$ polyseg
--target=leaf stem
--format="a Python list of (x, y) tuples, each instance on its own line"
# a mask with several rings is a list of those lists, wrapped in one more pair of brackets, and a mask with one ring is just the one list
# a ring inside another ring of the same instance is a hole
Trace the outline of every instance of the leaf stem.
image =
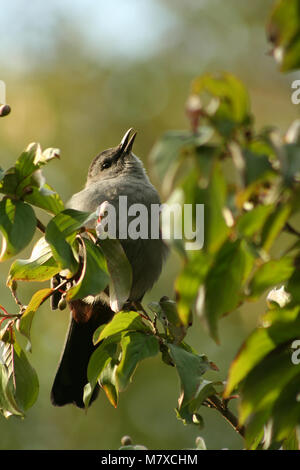
[(15, 289), (11, 286), (9, 286), (10, 291), (12, 296), (16, 303), (20, 308), (21, 310), (25, 307), (24, 306), (20, 300), (18, 298), (16, 293), (16, 289)]
[(1, 314), (0, 312), (0, 318), (5, 318), (3, 319), (12, 318), (17, 318), (21, 315), (19, 314)]

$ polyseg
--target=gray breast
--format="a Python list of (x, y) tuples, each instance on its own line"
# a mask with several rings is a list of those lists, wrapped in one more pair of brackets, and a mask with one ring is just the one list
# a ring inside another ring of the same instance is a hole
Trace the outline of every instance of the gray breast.
[[(100, 204), (107, 201), (115, 206), (118, 221), (119, 215), (119, 196), (127, 196), (128, 207), (133, 204), (143, 204), (148, 210), (148, 227), (149, 235), (151, 232), (151, 205), (161, 203), (157, 192), (148, 179), (128, 177), (124, 183), (124, 178), (115, 178), (111, 181), (106, 180), (93, 183), (78, 193), (74, 194), (70, 200), (67, 206), (73, 209), (90, 212), (95, 211)], [(132, 289), (130, 296), (130, 300), (137, 300), (143, 297), (144, 293), (151, 288), (160, 275), (164, 259), (167, 253), (167, 248), (161, 239), (143, 239), (139, 238), (134, 240), (128, 238), (120, 241), (132, 267), (133, 277)], [(135, 217), (133, 216), (128, 218), (129, 224)]]

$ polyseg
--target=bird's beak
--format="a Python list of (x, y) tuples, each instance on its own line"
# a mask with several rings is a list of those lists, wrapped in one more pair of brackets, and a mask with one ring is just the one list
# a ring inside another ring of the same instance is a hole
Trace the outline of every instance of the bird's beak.
[(131, 152), (134, 141), (137, 134), (137, 132), (133, 132), (133, 133), (130, 137), (130, 135), (133, 130), (133, 128), (130, 128), (125, 134), (120, 144), (120, 148), (121, 154), (126, 154), (130, 152)]

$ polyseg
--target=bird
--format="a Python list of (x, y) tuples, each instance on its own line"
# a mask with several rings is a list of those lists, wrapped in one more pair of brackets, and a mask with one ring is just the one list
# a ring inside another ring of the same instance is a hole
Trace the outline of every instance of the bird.
[[(138, 203), (144, 204), (149, 211), (149, 234), (151, 229), (150, 210), (152, 204), (160, 204), (160, 199), (157, 191), (150, 181), (142, 162), (132, 151), (137, 132), (130, 128), (123, 137), (119, 145), (103, 151), (94, 158), (89, 167), (85, 187), (73, 195), (67, 204), (67, 208), (88, 212), (95, 212), (103, 203), (108, 202), (115, 207), (117, 219), (122, 215), (118, 213), (120, 196), (127, 196), (128, 206)], [(70, 310), (70, 321), (62, 353), (51, 391), (51, 401), (53, 405), (58, 406), (73, 404), (80, 408), (84, 408), (83, 396), (84, 388), (87, 382), (87, 369), (90, 358), (96, 347), (93, 343), (93, 334), (100, 325), (108, 323), (112, 318), (114, 314), (109, 304), (109, 297), (100, 292), (97, 296), (90, 296), (68, 302)], [(119, 239), (132, 269), (132, 285), (127, 303), (141, 302), (146, 292), (151, 289), (160, 276), (164, 262), (168, 254), (168, 247), (161, 236), (155, 238)], [(97, 398), (100, 388), (98, 384), (91, 398), (89, 405)], [(59, 298), (56, 294), (52, 299), (52, 309), (56, 309)], [(52, 286), (57, 286), (60, 282), (59, 274), (52, 279)]]

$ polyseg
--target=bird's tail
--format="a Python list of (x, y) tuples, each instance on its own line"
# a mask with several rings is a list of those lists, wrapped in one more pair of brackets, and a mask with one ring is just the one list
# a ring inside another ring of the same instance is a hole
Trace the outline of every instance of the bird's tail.
[[(51, 392), (51, 401), (54, 406), (62, 406), (71, 403), (81, 408), (84, 408), (83, 397), (83, 391), (87, 381), (87, 369), (89, 360), (96, 347), (92, 341), (94, 332), (100, 325), (108, 322), (112, 318), (113, 313), (109, 307), (100, 302), (91, 305), (85, 304), (82, 300), (71, 302), (71, 308), (72, 314), (63, 352), (60, 361)], [(98, 384), (90, 401), (90, 405), (94, 401), (98, 394), (99, 390)], [(89, 308), (89, 314), (86, 313)]]

